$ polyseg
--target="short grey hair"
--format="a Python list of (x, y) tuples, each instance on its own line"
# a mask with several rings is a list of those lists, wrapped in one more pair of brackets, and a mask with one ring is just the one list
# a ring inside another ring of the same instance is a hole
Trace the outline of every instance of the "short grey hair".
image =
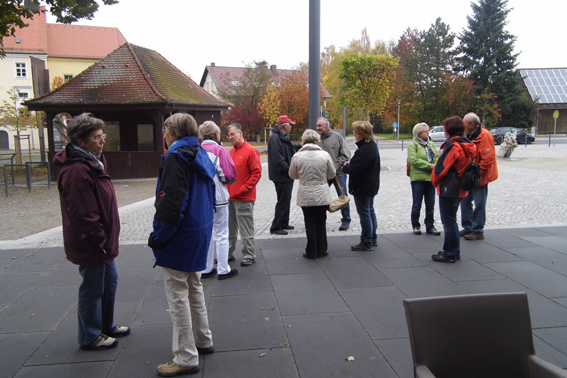
[(481, 122), (479, 117), (476, 113), (470, 112), (471, 113), (467, 113), (463, 118), (464, 121), (473, 123), (475, 125), (481, 125)]
[(280, 129), (282, 129), (284, 126), (289, 125), (291, 124), (289, 123), (277, 123), (276, 121), (276, 126)]
[(227, 128), (226, 131), (227, 135), (228, 133), (230, 130), (230, 129), (234, 128), (236, 132), (238, 132), (242, 133), (242, 129), (241, 125), (237, 123), (232, 123), (234, 124), (230, 124)]
[(322, 120), (324, 124), (330, 127), (330, 122), (327, 118), (323, 117), (319, 117), (318, 120)]
[(321, 140), (319, 135), (315, 130), (311, 129), (307, 129), (302, 133), (301, 144), (303, 145), (311, 143), (314, 144), (318, 144)]
[(204, 123), (199, 126), (199, 139), (202, 140), (215, 140), (216, 142), (216, 134), (221, 134), (221, 132), (220, 128), (215, 122), (211, 121), (205, 121)]
[(87, 142), (92, 132), (101, 129), (105, 126), (104, 122), (100, 119), (96, 118), (90, 113), (84, 113), (69, 120), (69, 125), (67, 129), (67, 134), (72, 144), (77, 145), (79, 140)]
[(422, 122), (415, 125), (412, 132), (414, 138), (418, 137), (419, 134), (427, 128), (428, 129), (429, 129), (429, 125), (427, 123), (423, 122)]

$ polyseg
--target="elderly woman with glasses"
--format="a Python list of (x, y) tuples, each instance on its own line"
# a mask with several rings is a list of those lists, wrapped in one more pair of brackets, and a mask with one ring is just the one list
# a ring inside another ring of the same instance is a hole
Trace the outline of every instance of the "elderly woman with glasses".
[(83, 280), (79, 288), (78, 303), (78, 343), (82, 349), (97, 350), (113, 348), (119, 342), (114, 338), (129, 335), (130, 329), (125, 326), (119, 326), (114, 323), (114, 308), (118, 277), (115, 260), (119, 253), (119, 240), (120, 224), (115, 190), (106, 169), (106, 161), (102, 153), (105, 142), (104, 122), (88, 114), (82, 114), (70, 120), (67, 132), (70, 142), (63, 151), (58, 151), (53, 160), (53, 164), (59, 167), (58, 186), (61, 206), (64, 247), (67, 258), (70, 262), (79, 265), (79, 272)]
[(173, 325), (173, 360), (157, 367), (157, 373), (161, 376), (173, 376), (196, 373), (199, 369), (199, 353), (204, 354), (214, 353), (212, 335), (209, 328), (207, 312), (201, 279), (201, 272), (206, 269), (207, 255), (213, 227), (215, 199), (215, 189), (213, 180), (216, 174), (216, 169), (205, 149), (201, 147), (197, 139), (198, 131), (197, 123), (191, 115), (178, 113), (167, 118), (164, 123), (164, 138), (168, 148), (159, 171), (156, 190), (155, 213), (153, 227), (148, 243), (153, 250), (156, 265), (162, 267), (165, 289)]

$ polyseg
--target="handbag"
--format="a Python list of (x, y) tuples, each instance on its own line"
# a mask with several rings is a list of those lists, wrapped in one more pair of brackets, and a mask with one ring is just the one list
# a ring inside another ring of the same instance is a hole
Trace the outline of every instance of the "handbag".
[(346, 196), (342, 187), (337, 177), (335, 175), (335, 179), (339, 188), (341, 192), (341, 196), (330, 203), (329, 206), (328, 211), (332, 213), (342, 209), (346, 207), (348, 204), (350, 199)]

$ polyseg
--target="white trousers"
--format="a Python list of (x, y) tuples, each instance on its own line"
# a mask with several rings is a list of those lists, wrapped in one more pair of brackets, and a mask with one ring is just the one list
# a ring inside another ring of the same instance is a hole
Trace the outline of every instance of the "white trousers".
[(211, 332), (209, 328), (203, 288), (200, 280), (201, 272), (184, 272), (162, 267), (166, 295), (169, 303), (169, 308), (173, 326), (172, 350), (174, 355), (173, 362), (182, 366), (195, 366), (199, 364), (199, 358), (196, 346), (208, 348), (213, 345)]
[(214, 216), (214, 220), (213, 231), (208, 251), (207, 262), (206, 268), (202, 273), (210, 273), (214, 267), (215, 246), (216, 244), (217, 266), (217, 274), (225, 274), (230, 273), (231, 269), (228, 263), (228, 253), (229, 249), (228, 238), (228, 223), (229, 217), (228, 206), (224, 206), (222, 207), (217, 207)]

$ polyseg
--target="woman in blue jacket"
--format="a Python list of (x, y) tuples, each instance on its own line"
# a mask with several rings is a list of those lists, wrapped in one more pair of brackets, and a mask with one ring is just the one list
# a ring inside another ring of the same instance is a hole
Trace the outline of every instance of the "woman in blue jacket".
[(214, 352), (211, 332), (209, 326), (200, 272), (205, 269), (208, 249), (212, 232), (215, 201), (213, 178), (217, 172), (207, 153), (197, 141), (198, 127), (194, 118), (187, 114), (175, 114), (164, 121), (163, 132), (168, 149), (160, 167), (157, 184), (153, 229), (148, 244), (153, 250), (157, 265), (162, 267), (165, 289), (173, 325), (173, 361), (158, 366), (157, 373), (161, 376), (173, 376), (199, 372), (199, 352), (206, 354)]

